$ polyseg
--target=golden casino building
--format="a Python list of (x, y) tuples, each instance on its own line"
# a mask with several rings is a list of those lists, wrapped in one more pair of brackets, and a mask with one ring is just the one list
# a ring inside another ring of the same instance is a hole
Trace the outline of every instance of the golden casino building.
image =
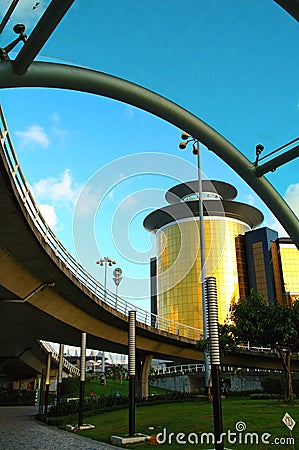
[[(264, 295), (267, 301), (277, 301), (281, 303), (289, 303), (299, 296), (299, 252), (289, 238), (278, 238), (277, 232), (268, 228), (258, 228), (263, 220), (263, 215), (256, 207), (236, 201), (237, 191), (233, 185), (220, 181), (202, 180), (204, 240), (205, 250), (205, 276), (214, 276), (217, 281), (219, 323), (224, 323), (228, 317), (232, 303), (241, 300), (249, 294), (251, 288), (255, 288)], [(170, 320), (197, 328), (203, 328), (200, 246), (199, 225), (199, 208), (198, 181), (190, 181), (173, 186), (165, 195), (167, 205), (150, 213), (144, 220), (144, 227), (156, 235), (156, 257), (151, 259), (151, 312)]]

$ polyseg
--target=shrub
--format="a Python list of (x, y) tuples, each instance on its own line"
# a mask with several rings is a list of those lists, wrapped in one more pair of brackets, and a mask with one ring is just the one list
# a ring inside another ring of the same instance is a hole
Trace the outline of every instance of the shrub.
[(293, 375), (293, 387), (294, 393), (296, 393), (298, 397), (299, 391), (299, 376), (298, 374), (294, 374), (296, 375)]
[(261, 393), (254, 393), (256, 394), (252, 394), (248, 397), (252, 400), (266, 400), (277, 399), (281, 398), (281, 395), (277, 394)]
[(263, 378), (262, 381), (262, 385), (264, 392), (271, 394), (278, 394), (282, 395), (284, 391), (284, 382), (282, 376), (280, 375), (274, 376), (276, 375), (271, 375), (273, 376), (268, 376)]
[[(128, 404), (128, 398), (123, 396), (118, 397), (110, 395), (108, 396), (97, 396), (95, 395), (91, 397), (86, 397), (84, 400), (84, 411), (96, 410), (98, 411), (112, 409), (116, 406)], [(60, 406), (60, 416), (69, 415), (77, 413), (79, 410), (79, 400), (72, 400), (62, 399)], [(49, 411), (49, 415), (55, 416), (56, 412), (56, 408), (52, 407)]]
[(155, 403), (160, 403), (175, 402), (193, 400), (196, 396), (192, 393), (186, 393), (175, 391), (170, 391), (164, 394), (154, 395), (149, 396), (148, 398), (142, 399), (139, 403), (142, 405), (150, 403), (151, 404)]
[[(128, 397), (124, 396), (115, 397), (115, 395), (99, 396), (94, 395), (94, 396), (84, 398), (84, 412), (89, 411), (95, 411), (97, 414), (106, 411), (114, 409), (118, 409), (123, 406), (127, 406), (129, 403)], [(155, 404), (171, 402), (194, 400), (194, 394), (177, 392), (173, 391), (165, 394), (149, 396), (148, 398), (137, 402), (141, 406), (155, 403)], [(79, 400), (69, 400), (63, 399), (60, 405), (60, 416), (76, 414), (79, 410)], [(56, 408), (54, 406), (49, 409), (49, 416), (55, 416), (56, 412)]]

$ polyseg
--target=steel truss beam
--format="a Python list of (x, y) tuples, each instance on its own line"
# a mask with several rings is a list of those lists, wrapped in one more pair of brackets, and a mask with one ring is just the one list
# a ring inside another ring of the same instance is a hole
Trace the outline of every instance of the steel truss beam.
[(159, 117), (185, 131), (201, 142), (230, 166), (258, 195), (273, 213), (292, 238), (299, 250), (299, 221), (297, 217), (277, 191), (266, 178), (257, 176), (256, 167), (234, 146), (216, 131), (207, 124), (191, 113), (167, 99), (142, 87), (122, 79), (103, 73), (83, 68), (53, 63), (37, 62), (32, 63), (26, 74), (19, 77), (13, 70), (10, 61), (1, 61), (0, 66), (0, 88), (35, 87), (61, 88), (70, 90), (87, 92), (121, 101), (149, 112)]
[(273, 171), (284, 164), (285, 164), (298, 157), (299, 155), (299, 145), (298, 145), (293, 148), (265, 163), (261, 165), (256, 167), (256, 173), (258, 177), (259, 177), (271, 171)]
[(16, 7), (19, 2), (19, 0), (13, 0), (6, 13), (4, 16), (0, 25), (0, 34), (2, 33), (12, 14)]
[(52, 0), (48, 7), (40, 19), (30, 35), (26, 43), (22, 48), (13, 62), (12, 62), (14, 70), (17, 74), (22, 75), (25, 73), (32, 62), (51, 35), (66, 13), (74, 1), (75, 0)]

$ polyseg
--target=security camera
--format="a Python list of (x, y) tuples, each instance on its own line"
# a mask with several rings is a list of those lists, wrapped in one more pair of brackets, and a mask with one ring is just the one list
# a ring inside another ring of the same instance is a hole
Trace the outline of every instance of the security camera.
[(264, 149), (264, 146), (262, 144), (258, 144), (256, 147), (256, 155), (260, 155)]

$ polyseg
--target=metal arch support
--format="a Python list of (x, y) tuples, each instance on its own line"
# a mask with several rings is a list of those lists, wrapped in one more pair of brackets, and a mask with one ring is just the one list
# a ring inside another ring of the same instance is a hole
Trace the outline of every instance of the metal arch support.
[(33, 62), (25, 75), (21, 76), (15, 74), (9, 61), (1, 61), (0, 66), (0, 88), (35, 87), (60, 88), (91, 93), (121, 101), (151, 113), (187, 132), (206, 146), (225, 162), (250, 186), (269, 208), (283, 226), (299, 249), (299, 221), (297, 217), (277, 191), (266, 178), (257, 176), (256, 167), (234, 146), (216, 131), (207, 124), (191, 113), (167, 99), (155, 93), (135, 84), (113, 76), (96, 71), (74, 66), (42, 62)]
[(288, 13), (296, 20), (299, 21), (299, 0), (273, 0)]

